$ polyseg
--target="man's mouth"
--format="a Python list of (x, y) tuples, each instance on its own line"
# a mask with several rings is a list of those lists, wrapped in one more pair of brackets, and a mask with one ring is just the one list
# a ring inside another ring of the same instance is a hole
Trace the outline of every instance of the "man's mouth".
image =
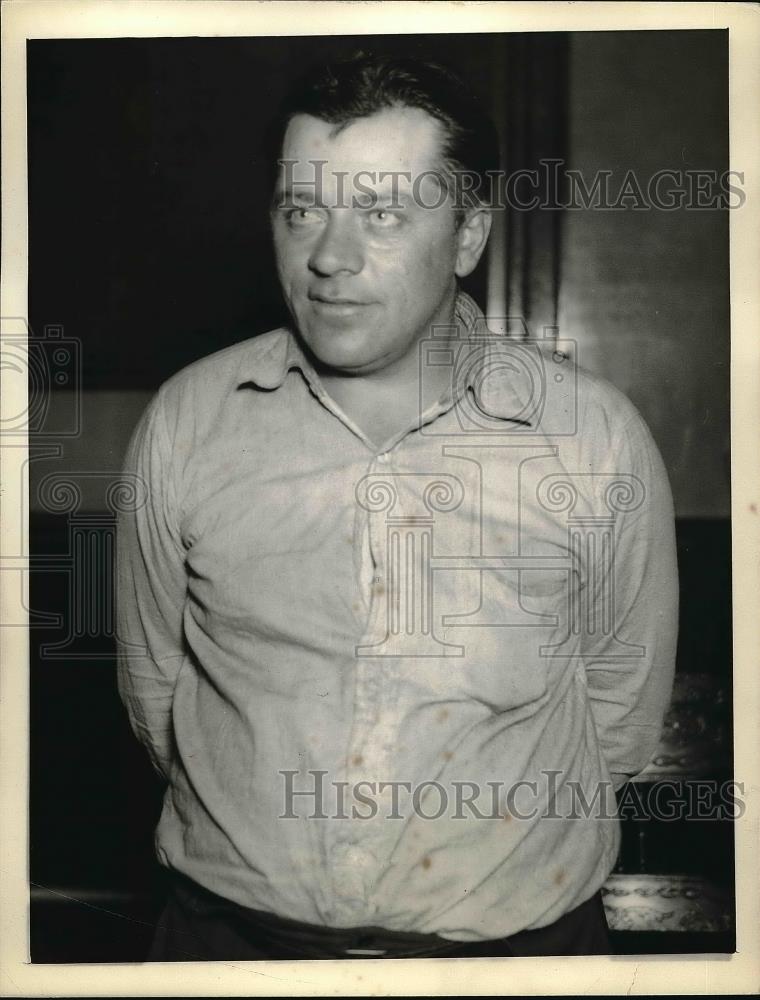
[(309, 294), (309, 298), (314, 309), (318, 312), (334, 316), (350, 316), (374, 304), (369, 301), (358, 300), (346, 297), (320, 294)]
[(314, 301), (329, 305), (353, 305), (357, 306), (370, 304), (364, 301), (341, 296), (334, 296), (317, 293), (310, 293), (309, 298)]

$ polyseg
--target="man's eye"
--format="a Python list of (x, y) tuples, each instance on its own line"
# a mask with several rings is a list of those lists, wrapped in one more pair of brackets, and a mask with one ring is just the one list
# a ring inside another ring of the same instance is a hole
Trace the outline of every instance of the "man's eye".
[(393, 212), (386, 209), (375, 209), (368, 214), (372, 225), (378, 228), (388, 229), (398, 227), (402, 222), (402, 218), (399, 212)]
[(300, 207), (287, 210), (285, 214), (285, 218), (289, 225), (299, 228), (304, 228), (321, 223), (325, 215), (317, 209)]

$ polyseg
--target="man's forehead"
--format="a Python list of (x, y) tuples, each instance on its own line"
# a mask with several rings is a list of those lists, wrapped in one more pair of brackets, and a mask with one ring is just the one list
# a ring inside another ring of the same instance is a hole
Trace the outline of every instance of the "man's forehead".
[(419, 174), (438, 165), (442, 149), (442, 127), (436, 119), (420, 108), (392, 107), (338, 125), (307, 114), (297, 114), (288, 124), (283, 143), (282, 158), (292, 165), (292, 180), (312, 178), (314, 161), (326, 161), (325, 169), (336, 171), (408, 172)]

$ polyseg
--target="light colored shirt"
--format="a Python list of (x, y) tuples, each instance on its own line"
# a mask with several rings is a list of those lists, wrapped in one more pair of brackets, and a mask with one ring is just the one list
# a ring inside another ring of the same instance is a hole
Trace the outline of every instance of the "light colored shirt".
[(456, 305), (457, 341), (433, 338), (421, 345), (421, 380), (433, 365), (450, 367), (452, 388), (404, 432), (378, 449), (328, 396), (291, 331), (282, 328), (223, 350), (182, 370), (159, 390), (134, 433), (125, 470), (144, 479), (148, 501), (121, 519), (118, 562), (119, 688), (134, 730), (168, 784), (155, 842), (160, 861), (221, 896), (280, 916), (332, 927), (371, 925), (468, 941), (500, 937), (551, 923), (599, 890), (616, 862), (620, 837), (613, 790), (644, 767), (656, 746), (673, 679), (677, 615), (677, 585), (672, 500), (661, 458), (641, 417), (625, 397), (556, 350), (488, 335), (476, 304), (460, 292)]

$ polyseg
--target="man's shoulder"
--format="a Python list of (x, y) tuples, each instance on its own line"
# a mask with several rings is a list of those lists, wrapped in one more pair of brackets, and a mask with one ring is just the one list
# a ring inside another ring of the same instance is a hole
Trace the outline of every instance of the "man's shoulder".
[(618, 387), (604, 377), (585, 368), (575, 362), (574, 367), (576, 386), (580, 411), (585, 422), (590, 424), (602, 422), (612, 428), (622, 428), (633, 420), (641, 418), (640, 413), (630, 398)]
[(576, 384), (579, 418), (577, 440), (579, 451), (588, 465), (607, 464), (619, 462), (635, 465), (650, 465), (653, 461), (659, 464), (661, 460), (658, 446), (644, 417), (635, 404), (623, 390), (603, 377), (576, 364)]
[(279, 327), (239, 342), (205, 356), (187, 365), (172, 375), (159, 387), (158, 394), (165, 406), (180, 406), (184, 404), (213, 406), (215, 401), (224, 399), (242, 383), (253, 378), (278, 355), (284, 355), (290, 335), (287, 328)]
[(502, 369), (504, 378), (494, 380), (494, 392), (486, 397), (496, 416), (517, 418), (531, 428), (533, 432), (549, 438), (560, 437), (601, 438), (620, 435), (631, 422), (641, 419), (639, 412), (627, 395), (608, 380), (578, 364), (572, 353), (556, 342), (535, 339), (527, 341), (496, 341), (496, 357), (488, 357), (488, 367), (495, 372)]
[(555, 444), (562, 443), (563, 451), (571, 454), (575, 448), (579, 456), (594, 465), (603, 460), (618, 448), (649, 449), (654, 444), (649, 429), (635, 404), (622, 389), (604, 377), (580, 365), (572, 355), (543, 344), (537, 344), (541, 359), (533, 389), (535, 403), (531, 405), (535, 416), (534, 429)]

